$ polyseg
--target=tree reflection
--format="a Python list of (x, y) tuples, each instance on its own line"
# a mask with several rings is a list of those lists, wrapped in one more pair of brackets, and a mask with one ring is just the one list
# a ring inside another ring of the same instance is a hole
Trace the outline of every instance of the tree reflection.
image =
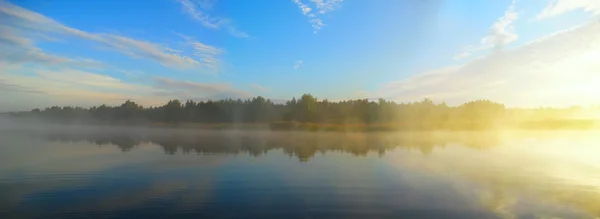
[(178, 133), (165, 134), (115, 133), (79, 132), (70, 134), (60, 133), (47, 133), (43, 134), (50, 140), (71, 142), (82, 141), (87, 141), (100, 146), (107, 145), (113, 145), (119, 147), (123, 152), (129, 151), (144, 142), (148, 142), (159, 145), (165, 153), (171, 155), (180, 152), (184, 154), (194, 153), (199, 154), (233, 154), (246, 153), (253, 156), (260, 156), (272, 150), (280, 149), (287, 155), (297, 158), (301, 161), (307, 161), (318, 153), (326, 153), (330, 151), (344, 152), (356, 156), (365, 156), (370, 153), (376, 153), (382, 156), (388, 151), (398, 148), (414, 151), (419, 151), (425, 155), (433, 153), (436, 148), (442, 148), (449, 144), (458, 144), (477, 149), (484, 149), (501, 143), (501, 139), (497, 133), (482, 134), (481, 132), (462, 132), (458, 133), (432, 132), (373, 133), (320, 133), (298, 132), (238, 132), (234, 133), (222, 132)]

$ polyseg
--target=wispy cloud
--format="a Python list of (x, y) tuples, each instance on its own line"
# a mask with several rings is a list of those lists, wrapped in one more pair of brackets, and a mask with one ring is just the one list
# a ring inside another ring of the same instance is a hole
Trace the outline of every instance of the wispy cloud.
[(23, 93), (34, 94), (43, 94), (44, 92), (37, 90), (33, 88), (30, 88), (16, 84), (12, 84), (4, 81), (5, 80), (0, 79), (0, 91), (5, 94)]
[(229, 84), (225, 83), (203, 83), (188, 81), (184, 81), (160, 77), (155, 77), (155, 83), (154, 87), (161, 90), (155, 94), (162, 96), (167, 96), (182, 99), (189, 99), (196, 100), (211, 99), (234, 98), (247, 98), (253, 95), (248, 92), (236, 89)]
[(136, 70), (132, 70), (118, 69), (117, 72), (123, 73), (125, 76), (130, 77), (140, 77), (146, 74), (144, 71)]
[(578, 27), (545, 36), (519, 47), (501, 52), (493, 53), (460, 66), (454, 66), (419, 74), (410, 78), (386, 84), (373, 95), (401, 101), (413, 101), (428, 97), (435, 100), (446, 101), (451, 104), (456, 104), (475, 99), (490, 99), (514, 106), (527, 106), (556, 105), (565, 106), (584, 103), (595, 103), (600, 96), (600, 90), (597, 85), (600, 84), (600, 64), (597, 60), (600, 55), (600, 24), (596, 21)]
[(585, 11), (596, 15), (600, 14), (600, 1), (596, 0), (553, 0), (535, 17), (540, 20), (549, 18), (553, 17), (572, 11), (576, 10), (581, 9)]
[(299, 61), (296, 61), (295, 65), (293, 67), (294, 69), (298, 69), (302, 66), (303, 62), (302, 60), (297, 60)]
[(456, 59), (468, 57), (473, 53), (478, 51), (485, 50), (493, 48), (493, 49), (498, 50), (502, 49), (504, 46), (517, 40), (518, 36), (514, 30), (513, 22), (518, 19), (518, 14), (515, 9), (516, 5), (516, 0), (513, 0), (508, 8), (505, 12), (503, 16), (496, 21), (490, 28), (487, 36), (483, 37), (478, 45), (474, 45), (468, 46), (460, 53), (455, 56)]
[(33, 63), (56, 64), (68, 64), (83, 67), (101, 67), (105, 64), (95, 60), (79, 58), (69, 58), (47, 53), (35, 46), (33, 40), (23, 36), (21, 31), (12, 27), (4, 25), (0, 25), (0, 62), (12, 64), (23, 63)]
[(17, 30), (8, 26), (2, 25), (0, 25), (0, 44), (9, 44), (27, 47), (33, 46), (33, 42), (31, 39), (24, 37), (18, 35), (20, 34), (15, 33)]
[(338, 8), (341, 3), (344, 1), (342, 0), (311, 0), (316, 6), (317, 11), (321, 14), (326, 14), (324, 13), (330, 12)]
[(303, 15), (312, 17), (316, 16), (312, 13), (311, 14), (312, 8), (303, 3), (299, 0), (292, 0), (300, 9)]
[(181, 0), (177, 0), (182, 6), (183, 11), (194, 20), (198, 22), (203, 26), (207, 28), (214, 29), (218, 29), (223, 28), (227, 30), (229, 34), (235, 37), (242, 38), (247, 38), (250, 36), (244, 32), (239, 30), (231, 24), (231, 22), (229, 19), (214, 17), (207, 13), (208, 9), (212, 8), (214, 2), (210, 1), (203, 1)]
[(113, 50), (124, 54), (134, 58), (144, 58), (156, 61), (168, 67), (183, 68), (188, 68), (201, 65), (201, 62), (189, 56), (178, 54), (176, 50), (151, 42), (115, 35), (101, 35), (101, 41), (107, 45)]
[(235, 37), (240, 38), (249, 38), (250, 36), (250, 35), (242, 31), (240, 31), (236, 28), (232, 26), (230, 26), (227, 28), (229, 33), (230, 34)]
[[(170, 48), (161, 44), (127, 37), (113, 34), (99, 33), (91, 33), (67, 26), (38, 13), (11, 4), (7, 2), (0, 1), (0, 15), (3, 19), (0, 23), (5, 29), (10, 28), (13, 32), (2, 32), (0, 39), (3, 41), (15, 42), (22, 46), (29, 46), (33, 44), (32, 40), (23, 36), (35, 35), (35, 33), (51, 33), (60, 35), (64, 37), (73, 37), (90, 41), (101, 44), (104, 48), (124, 54), (133, 58), (142, 58), (155, 61), (165, 66), (175, 68), (190, 68), (200, 66), (204, 66), (211, 67), (214, 63), (196, 59), (191, 56), (179, 53), (177, 49)], [(24, 56), (34, 60), (43, 61), (66, 62), (60, 58), (53, 58), (39, 49), (29, 49), (24, 53), (19, 55), (15, 60), (22, 60)], [(21, 35), (8, 35), (12, 33), (18, 33)], [(5, 56), (14, 56), (11, 54), (2, 54)]]
[(179, 36), (185, 40), (184, 44), (185, 44), (187, 48), (191, 48), (190, 53), (199, 58), (199, 60), (203, 61), (206, 66), (211, 68), (216, 69), (219, 63), (219, 56), (226, 52), (224, 49), (217, 48), (213, 46), (207, 45), (196, 40), (193, 37), (177, 33), (175, 34)]
[(161, 88), (165, 88), (167, 90), (189, 90), (209, 92), (220, 92), (225, 91), (230, 89), (230, 85), (226, 84), (218, 84), (202, 83), (187, 81), (182, 81), (168, 78), (160, 77), (155, 77), (156, 86)]
[(38, 106), (32, 103), (34, 99), (38, 104), (47, 96), (44, 92), (37, 89), (21, 85), (6, 81), (2, 79), (2, 74), (0, 74), (0, 100), (3, 104), (0, 105), (0, 112), (18, 111), (25, 110), (29, 110), (40, 106)]
[(21, 48), (15, 49), (4, 46), (0, 46), (0, 50), (3, 50), (0, 53), (0, 62), (6, 62), (11, 64), (30, 63), (54, 64), (57, 65), (62, 64), (66, 64), (74, 66), (85, 67), (102, 67), (106, 65), (96, 60), (86, 59), (75, 59), (69, 58), (53, 55), (46, 53), (40, 49), (36, 48)]
[(4, 96), (0, 95), (0, 102), (7, 103), (0, 107), (0, 111), (22, 107), (18, 110), (24, 110), (35, 107), (45, 107), (51, 105), (89, 106), (107, 103), (117, 103), (113, 100), (134, 98), (142, 103), (151, 105), (164, 102), (166, 98), (157, 98), (154, 94), (158, 89), (145, 85), (128, 83), (118, 79), (89, 71), (78, 70), (66, 67), (56, 67), (52, 68), (44, 67), (26, 68), (22, 66), (11, 66), (8, 72), (0, 75), (0, 79), (6, 84), (15, 84), (20, 85), (19, 90), (35, 90), (35, 96), (25, 93), (18, 95), (29, 95), (26, 97), (21, 97), (22, 103), (15, 103), (6, 99), (14, 96)]
[[(0, 102), (5, 103), (0, 106), (0, 111), (13, 110), (27, 110), (33, 108), (54, 105), (89, 106), (103, 104), (120, 104), (123, 100), (132, 99), (141, 104), (153, 106), (160, 104), (164, 104), (167, 100), (174, 99), (184, 100), (189, 99), (198, 100), (232, 98), (248, 98), (253, 95), (249, 92), (240, 90), (227, 83), (204, 83), (160, 77), (149, 78), (152, 83), (146, 84), (141, 84), (124, 81), (116, 78), (100, 74), (93, 71), (75, 69), (63, 67), (48, 68), (44, 67), (28, 68), (21, 66), (14, 65), (6, 67), (8, 72), (0, 75)], [(14, 100), (25, 100), (18, 103)]]
[(261, 86), (257, 84), (250, 84), (251, 87), (258, 91), (263, 92), (268, 92), (271, 90), (263, 86)]
[(220, 19), (214, 18), (209, 15), (204, 13), (202, 10), (198, 10), (196, 6), (192, 1), (188, 0), (179, 0), (185, 13), (189, 15), (190, 17), (199, 22), (205, 27), (209, 28), (213, 28), (215, 29), (219, 27), (219, 23)]
[(301, 11), (301, 13), (309, 18), (309, 22), (313, 28), (313, 31), (315, 34), (325, 26), (322, 20), (319, 16), (335, 10), (335, 9), (339, 8), (343, 0), (310, 0), (312, 5), (305, 4), (300, 0), (291, 0), (298, 6)]
[(322, 20), (318, 18), (314, 18), (309, 21), (314, 30), (314, 33), (316, 33), (324, 27), (325, 25), (322, 21)]

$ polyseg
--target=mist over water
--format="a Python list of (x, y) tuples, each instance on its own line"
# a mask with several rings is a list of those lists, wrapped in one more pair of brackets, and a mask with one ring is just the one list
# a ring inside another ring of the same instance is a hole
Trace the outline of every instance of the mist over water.
[(600, 163), (593, 154), (600, 154), (598, 131), (509, 131), (413, 132), (352, 133), (330, 132), (211, 131), (147, 128), (72, 126), (14, 126), (0, 128), (0, 218), (67, 218), (74, 217), (107, 218), (141, 217), (148, 218), (199, 218), (264, 217), (307, 218), (355, 217), (396, 218), (400, 217), (421, 218), (594, 218), (600, 216)]

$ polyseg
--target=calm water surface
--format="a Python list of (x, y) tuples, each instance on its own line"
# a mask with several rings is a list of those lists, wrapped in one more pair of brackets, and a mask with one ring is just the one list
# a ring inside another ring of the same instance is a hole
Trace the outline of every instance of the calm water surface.
[(600, 218), (600, 133), (569, 131), (535, 132), (487, 132), (337, 133), (206, 131), (126, 130), (86, 128), (22, 130), (0, 130), (0, 218), (501, 218)]

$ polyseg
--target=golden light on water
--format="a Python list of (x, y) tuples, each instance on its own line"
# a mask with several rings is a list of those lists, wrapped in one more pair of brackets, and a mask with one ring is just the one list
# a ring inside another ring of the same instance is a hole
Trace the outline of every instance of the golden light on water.
[(584, 211), (596, 217), (600, 217), (600, 160), (598, 156), (600, 152), (600, 131), (552, 131), (550, 132), (498, 132), (486, 135), (474, 133), (470, 137), (479, 139), (484, 142), (488, 141), (490, 136), (497, 136), (499, 144), (479, 150), (465, 148), (459, 143), (450, 143), (426, 155), (426, 160), (408, 154), (419, 153), (418, 151), (407, 152), (403, 150), (392, 152), (385, 157), (392, 165), (404, 171), (408, 169), (417, 173), (450, 179), (456, 179), (455, 186), (472, 185), (470, 189), (476, 190), (481, 198), (481, 205), (486, 207), (495, 212), (502, 218), (516, 218), (515, 212), (519, 205), (523, 205), (529, 202), (523, 200), (538, 200), (549, 205), (566, 206)]

